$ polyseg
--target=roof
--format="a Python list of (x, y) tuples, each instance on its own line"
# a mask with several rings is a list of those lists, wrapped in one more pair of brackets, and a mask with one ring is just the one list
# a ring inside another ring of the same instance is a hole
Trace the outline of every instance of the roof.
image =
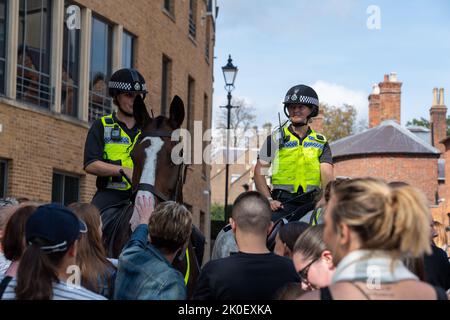
[(413, 154), (434, 155), (439, 158), (440, 151), (399, 124), (392, 120), (387, 120), (377, 127), (366, 130), (358, 134), (347, 137), (330, 143), (331, 150), (334, 158), (349, 156), (376, 154)]

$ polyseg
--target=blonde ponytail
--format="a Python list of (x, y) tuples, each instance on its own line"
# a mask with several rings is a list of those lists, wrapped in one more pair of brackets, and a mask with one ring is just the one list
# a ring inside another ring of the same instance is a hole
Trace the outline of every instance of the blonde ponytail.
[(430, 239), (429, 216), (427, 200), (419, 190), (409, 186), (405, 186), (392, 189), (382, 180), (371, 178), (365, 178), (346, 181), (333, 189), (333, 194), (336, 198), (337, 202), (332, 214), (333, 224), (335, 228), (341, 223), (348, 225), (353, 231), (357, 233), (361, 241), (361, 249), (378, 250), (387, 250), (394, 256), (398, 257), (406, 252), (415, 257), (430, 252)]

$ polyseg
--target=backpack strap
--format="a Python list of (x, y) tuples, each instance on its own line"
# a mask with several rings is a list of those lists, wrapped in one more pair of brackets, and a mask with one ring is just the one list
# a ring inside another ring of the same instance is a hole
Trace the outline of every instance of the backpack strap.
[(1, 282), (0, 285), (0, 300), (1, 300), (6, 289), (8, 285), (13, 278), (10, 276), (5, 276)]

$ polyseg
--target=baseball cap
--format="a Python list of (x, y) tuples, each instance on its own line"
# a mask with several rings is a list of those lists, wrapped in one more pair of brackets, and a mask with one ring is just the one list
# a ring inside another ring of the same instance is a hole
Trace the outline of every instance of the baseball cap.
[[(85, 222), (77, 218), (73, 212), (64, 206), (57, 204), (48, 204), (38, 207), (36, 210), (29, 218), (26, 223), (25, 232), (26, 240), (28, 244), (37, 244), (45, 253), (63, 252), (67, 251), (70, 247), (79, 237), (80, 233), (87, 233), (87, 227)], [(42, 245), (42, 240), (45, 240), (46, 246)]]

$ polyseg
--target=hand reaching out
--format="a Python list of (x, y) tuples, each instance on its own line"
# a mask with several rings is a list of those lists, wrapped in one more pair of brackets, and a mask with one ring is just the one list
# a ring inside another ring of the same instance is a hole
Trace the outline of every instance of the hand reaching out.
[(154, 206), (155, 206), (153, 197), (138, 196), (136, 200), (136, 204), (135, 207), (139, 217), (139, 223), (142, 224), (148, 224), (151, 216), (154, 211)]

